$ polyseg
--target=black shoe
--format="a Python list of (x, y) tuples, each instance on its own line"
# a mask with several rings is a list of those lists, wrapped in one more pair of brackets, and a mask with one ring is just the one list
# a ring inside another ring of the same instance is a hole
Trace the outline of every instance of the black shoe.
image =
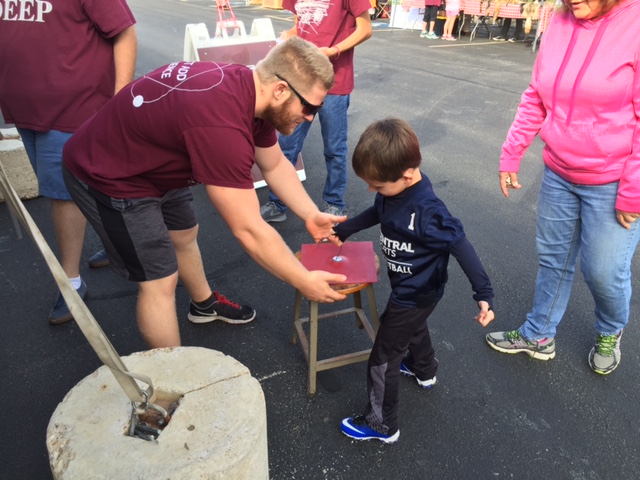
[(216, 299), (208, 308), (203, 309), (195, 305), (192, 300), (190, 304), (190, 311), (187, 318), (194, 323), (207, 323), (217, 320), (221, 320), (227, 323), (236, 324), (242, 324), (250, 322), (255, 318), (256, 314), (255, 310), (246, 305), (242, 306), (229, 300), (218, 292), (214, 291), (213, 293)]

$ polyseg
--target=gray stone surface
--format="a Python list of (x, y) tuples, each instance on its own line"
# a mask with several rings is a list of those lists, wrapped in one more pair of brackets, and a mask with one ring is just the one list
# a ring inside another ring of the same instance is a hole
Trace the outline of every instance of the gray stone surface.
[[(38, 197), (38, 182), (25, 150), (22, 142), (14, 132), (15, 130), (8, 129), (0, 132), (3, 138), (0, 138), (0, 161), (5, 171), (9, 181), (19, 197), (24, 200)], [(4, 202), (4, 197), (0, 192), (0, 202)]]
[(87, 478), (96, 480), (169, 478), (176, 479), (211, 480), (241, 479), (255, 480), (268, 478), (268, 456), (265, 402), (262, 390), (247, 368), (231, 357), (210, 349), (194, 347), (184, 347), (141, 352), (124, 357), (123, 361), (130, 372), (144, 374), (151, 378), (159, 398), (181, 399), (177, 410), (155, 443), (126, 435), (131, 417), (131, 404), (108, 368), (104, 366), (87, 376), (71, 389), (53, 413), (47, 431), (47, 444), (53, 476), (56, 480)]

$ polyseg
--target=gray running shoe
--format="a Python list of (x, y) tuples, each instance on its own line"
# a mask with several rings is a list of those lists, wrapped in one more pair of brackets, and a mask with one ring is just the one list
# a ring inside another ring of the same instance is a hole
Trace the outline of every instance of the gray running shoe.
[(616, 369), (620, 362), (621, 351), (619, 350), (622, 331), (616, 335), (598, 335), (595, 346), (590, 351), (588, 359), (589, 365), (593, 371), (599, 374), (606, 375)]
[(536, 341), (528, 341), (520, 334), (519, 330), (514, 330), (503, 332), (495, 332), (487, 334), (486, 340), (490, 347), (503, 353), (514, 354), (524, 352), (533, 358), (546, 361), (555, 358), (555, 340), (552, 338), (547, 338)]
[(323, 204), (323, 212), (326, 213), (333, 215), (340, 216), (346, 215), (346, 209), (342, 209), (339, 207), (335, 205), (329, 204), (325, 201)]
[(286, 212), (282, 211), (275, 203), (271, 201), (260, 207), (260, 212), (261, 216), (267, 223), (279, 223), (285, 221), (287, 217)]

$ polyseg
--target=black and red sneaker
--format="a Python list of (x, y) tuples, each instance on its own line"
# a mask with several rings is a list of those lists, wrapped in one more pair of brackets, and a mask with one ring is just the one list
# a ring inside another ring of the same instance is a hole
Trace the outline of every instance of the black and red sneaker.
[(190, 311), (187, 318), (194, 323), (206, 323), (219, 320), (232, 324), (242, 324), (250, 322), (255, 319), (256, 313), (254, 309), (245, 305), (240, 305), (231, 301), (215, 290), (211, 298), (214, 301), (205, 307), (198, 306), (192, 300), (190, 304)]

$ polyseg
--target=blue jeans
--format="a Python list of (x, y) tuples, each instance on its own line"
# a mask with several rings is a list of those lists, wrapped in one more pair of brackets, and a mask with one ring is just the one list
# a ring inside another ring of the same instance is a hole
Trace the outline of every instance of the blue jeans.
[(628, 323), (631, 293), (631, 261), (640, 236), (640, 222), (634, 222), (630, 230), (623, 228), (616, 220), (615, 210), (618, 182), (601, 185), (578, 185), (568, 182), (545, 167), (539, 198), (536, 236), (539, 264), (533, 308), (520, 330), (521, 335), (531, 341), (556, 336), (556, 329), (564, 314), (569, 300), (577, 260), (579, 253), (581, 270), (595, 302), (595, 330), (601, 335), (613, 335), (621, 331)]
[[(327, 173), (323, 195), (323, 200), (328, 204), (337, 206), (341, 209), (345, 208), (344, 196), (347, 183), (347, 113), (350, 101), (350, 95), (328, 95), (324, 100), (324, 106), (318, 113), (324, 146), (324, 151)], [(279, 136), (279, 144), (285, 156), (295, 165), (312, 122), (302, 122), (290, 136)], [(270, 191), (269, 200), (275, 203), (282, 211), (286, 211), (286, 206)]]

